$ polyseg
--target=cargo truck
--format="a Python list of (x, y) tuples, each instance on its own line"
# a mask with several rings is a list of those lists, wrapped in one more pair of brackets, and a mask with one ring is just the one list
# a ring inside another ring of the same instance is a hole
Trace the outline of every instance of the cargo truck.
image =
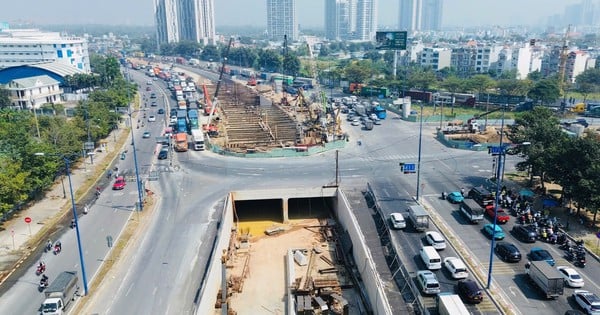
[(192, 129), (192, 145), (193, 149), (197, 151), (201, 151), (204, 150), (204, 135), (202, 131), (198, 129)]
[(564, 279), (557, 269), (551, 266), (545, 261), (532, 261), (525, 264), (526, 271), (533, 283), (535, 283), (545, 294), (547, 298), (556, 298), (564, 293)]
[(181, 133), (187, 133), (187, 111), (185, 110), (177, 110), (177, 131)]
[(464, 199), (461, 203), (459, 207), (460, 212), (461, 212), (468, 218), (471, 223), (477, 223), (484, 219), (484, 210), (475, 200), (471, 199)]
[(198, 110), (196, 109), (190, 109), (188, 112), (189, 125), (192, 132), (195, 130), (199, 130), (198, 114)]
[(470, 313), (462, 301), (459, 295), (458, 295), (445, 292), (438, 294), (437, 299), (437, 303), (438, 313), (441, 315), (469, 315)]
[(423, 207), (419, 205), (412, 205), (414, 206), (409, 206), (408, 210), (409, 214), (409, 219), (412, 223), (416, 231), (426, 231), (429, 226), (429, 215)]
[(180, 152), (186, 152), (188, 149), (187, 133), (180, 133), (182, 132), (175, 134), (175, 151)]
[(59, 315), (64, 314), (66, 308), (72, 300), (74, 300), (79, 288), (78, 285), (78, 281), (77, 272), (73, 271), (64, 271), (57, 276), (57, 278), (45, 289), (45, 299), (41, 306), (42, 314), (47, 315)]

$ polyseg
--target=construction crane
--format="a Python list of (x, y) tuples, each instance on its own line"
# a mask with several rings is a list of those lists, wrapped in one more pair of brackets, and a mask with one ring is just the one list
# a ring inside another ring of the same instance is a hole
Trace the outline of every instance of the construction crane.
[(569, 24), (567, 29), (563, 37), (561, 50), (560, 53), (559, 76), (560, 91), (563, 96), (563, 102), (560, 107), (564, 110), (566, 103), (566, 83), (565, 79), (566, 71), (566, 65), (568, 57), (568, 39), (571, 28), (571, 24)]
[(232, 36), (229, 40), (229, 41), (228, 45), (223, 56), (222, 55), (223, 59), (222, 65), (220, 69), (219, 77), (213, 98), (213, 99), (208, 121), (209, 125), (211, 124), (213, 115), (216, 110), (218, 103), (218, 96), (223, 79), (223, 75), (226, 67), (227, 60), (231, 46), (232, 46), (233, 38)]

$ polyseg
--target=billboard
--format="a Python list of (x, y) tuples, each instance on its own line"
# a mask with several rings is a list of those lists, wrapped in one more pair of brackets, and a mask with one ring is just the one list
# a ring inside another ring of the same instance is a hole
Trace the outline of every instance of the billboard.
[(406, 50), (407, 38), (407, 31), (385, 31), (381, 32), (377, 31), (376, 34), (376, 49), (393, 50)]

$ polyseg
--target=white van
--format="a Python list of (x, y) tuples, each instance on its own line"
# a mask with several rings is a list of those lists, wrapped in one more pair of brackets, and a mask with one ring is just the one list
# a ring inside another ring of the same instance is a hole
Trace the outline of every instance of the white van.
[(438, 270), (442, 268), (442, 262), (441, 258), (436, 249), (432, 246), (423, 246), (420, 251), (420, 255), (428, 270)]
[(393, 228), (396, 229), (402, 229), (406, 227), (406, 223), (404, 217), (401, 213), (391, 213), (390, 217), (390, 221)]

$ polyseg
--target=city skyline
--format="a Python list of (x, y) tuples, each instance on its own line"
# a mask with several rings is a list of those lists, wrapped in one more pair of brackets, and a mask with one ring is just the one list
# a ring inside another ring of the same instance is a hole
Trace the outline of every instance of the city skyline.
[[(36, 24), (101, 24), (154, 26), (153, 1), (147, 0), (133, 0), (125, 2), (114, 0), (86, 3), (82, 10), (81, 1), (71, 0), (62, 0), (59, 8), (55, 2), (42, 2), (31, 0), (22, 0), (4, 4), (0, 17), (0, 21), (14, 23), (18, 22)], [(467, 0), (444, 1), (442, 27), (465, 26), (508, 25), (532, 25), (547, 21), (549, 17), (564, 14), (567, 7), (576, 4), (582, 3), (582, 0), (529, 0), (525, 3), (517, 0), (506, 0), (502, 2), (491, 0), (472, 1)], [(226, 26), (243, 26), (252, 25), (267, 28), (266, 0), (251, 0), (247, 1), (231, 0), (215, 0), (215, 23), (217, 27)], [(324, 0), (303, 0), (297, 3), (297, 20), (300, 27), (324, 27)], [(378, 26), (398, 27), (399, 0), (378, 0), (377, 16)]]

